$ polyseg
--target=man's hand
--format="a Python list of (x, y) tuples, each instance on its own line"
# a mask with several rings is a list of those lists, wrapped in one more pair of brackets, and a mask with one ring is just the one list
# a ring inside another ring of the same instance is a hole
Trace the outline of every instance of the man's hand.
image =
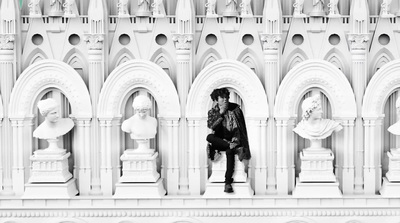
[(229, 104), (225, 103), (219, 106), (219, 110), (220, 114), (224, 114), (226, 111), (228, 107), (228, 105)]

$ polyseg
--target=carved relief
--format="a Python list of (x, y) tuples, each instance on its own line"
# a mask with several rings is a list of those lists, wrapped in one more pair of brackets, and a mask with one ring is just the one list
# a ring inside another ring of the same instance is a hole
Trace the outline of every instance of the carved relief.
[(100, 34), (86, 34), (85, 37), (84, 41), (86, 42), (89, 50), (99, 50), (103, 49), (103, 47), (104, 35)]
[(263, 45), (263, 50), (275, 50), (279, 49), (279, 45), (281, 40), (281, 35), (279, 34), (260, 34), (262, 43)]
[(15, 35), (13, 34), (0, 34), (0, 50), (13, 50), (14, 48)]
[(190, 50), (192, 45), (193, 35), (191, 34), (174, 34), (172, 37), (173, 41), (175, 42), (175, 46), (177, 50)]
[(367, 48), (367, 44), (369, 40), (370, 39), (368, 34), (349, 34), (348, 40), (350, 41), (351, 49), (354, 50), (364, 50)]

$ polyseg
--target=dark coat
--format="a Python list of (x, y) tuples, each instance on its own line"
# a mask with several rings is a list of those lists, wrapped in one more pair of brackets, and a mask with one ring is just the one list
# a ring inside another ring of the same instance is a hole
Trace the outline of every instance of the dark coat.
[[(232, 141), (238, 143), (239, 145), (236, 150), (239, 160), (242, 161), (243, 159), (250, 160), (251, 156), (248, 139), (246, 126), (244, 117), (243, 113), (238, 104), (233, 103), (229, 103), (227, 110), (232, 111), (234, 115), (233, 116), (235, 123), (236, 121), (237, 128), (233, 134)], [(207, 123), (208, 127), (217, 133), (222, 126), (222, 122), (225, 116), (220, 114), (218, 105), (216, 105), (209, 110)]]

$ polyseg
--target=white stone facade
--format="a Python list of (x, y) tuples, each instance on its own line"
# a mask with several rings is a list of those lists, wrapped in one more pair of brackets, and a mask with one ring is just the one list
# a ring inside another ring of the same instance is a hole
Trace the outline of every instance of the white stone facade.
[[(397, 122), (395, 102), (400, 94), (400, 40), (399, 1), (391, 1), (390, 7), (382, 8), (382, 1), (352, 0), (327, 1), (261, 0), (245, 1), (251, 10), (251, 16), (240, 16), (242, 1), (216, 0), (212, 9), (206, 7), (207, 0), (140, 0), (118, 1), (114, 0), (36, 1), (0, 0), (0, 223), (47, 222), (101, 223), (166, 222), (267, 222), (288, 223), (341, 222), (345, 223), (400, 222), (400, 185), (396, 161), (388, 155), (392, 148), (400, 148), (400, 139), (387, 131), (387, 127)], [(203, 196), (208, 185), (216, 186), (207, 180), (211, 173), (211, 164), (206, 155), (207, 112), (212, 106), (210, 94), (214, 88), (229, 87), (232, 100), (241, 105), (245, 116), (252, 158), (245, 166), (248, 178), (238, 189), (238, 193), (231, 197), (221, 191), (221, 196)], [(301, 118), (301, 101), (316, 92), (322, 95), (326, 116), (342, 124), (343, 130), (322, 141), (323, 145), (332, 150), (335, 194), (323, 194), (325, 184), (320, 183), (295, 191), (301, 167), (300, 152), (308, 145), (292, 131)], [(62, 116), (72, 118), (76, 125), (58, 144), (70, 154), (63, 165), (73, 176), (63, 190), (58, 183), (28, 184), (32, 173), (31, 157), (35, 151), (45, 148), (46, 142), (32, 137), (32, 132), (42, 120), (36, 107), (38, 101), (49, 96), (60, 102)], [(124, 151), (137, 146), (121, 130), (121, 123), (132, 114), (131, 103), (135, 95), (147, 95), (153, 102), (152, 116), (158, 119), (157, 136), (149, 143), (159, 155), (152, 161), (152, 174), (161, 175), (157, 183), (145, 182), (128, 186), (120, 182), (123, 164), (120, 158)], [(301, 4), (300, 16), (296, 15), (294, 2)], [(318, 15), (308, 16), (315, 8), (318, 4)], [(317, 195), (305, 196), (314, 190), (320, 190)], [(119, 7), (120, 2), (124, 3), (123, 16)], [(57, 3), (57, 14), (51, 13)]]

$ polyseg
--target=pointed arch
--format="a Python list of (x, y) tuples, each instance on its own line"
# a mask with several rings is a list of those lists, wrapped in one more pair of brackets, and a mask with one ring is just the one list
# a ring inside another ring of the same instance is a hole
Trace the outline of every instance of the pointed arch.
[(261, 70), (260, 65), (261, 63), (256, 55), (256, 53), (251, 49), (247, 48), (241, 52), (238, 57), (237, 60), (240, 61), (246, 65), (251, 69), (258, 75)]
[(122, 48), (115, 56), (113, 60), (111, 62), (111, 68), (116, 68), (123, 63), (123, 60), (124, 62), (126, 58), (127, 59), (131, 60), (135, 59), (134, 55), (126, 48)]
[(218, 60), (222, 59), (220, 53), (213, 48), (210, 48), (206, 50), (203, 55), (199, 58), (197, 67), (198, 67), (199, 70), (202, 70), (211, 63)]
[(63, 61), (64, 62), (70, 65), (81, 77), (84, 81), (87, 86), (88, 86), (89, 79), (88, 74), (88, 62), (83, 58), (86, 58), (83, 54), (79, 49), (73, 48), (65, 54)]
[(308, 60), (308, 58), (303, 50), (299, 48), (297, 48), (291, 52), (287, 57), (288, 59), (283, 67), (283, 69), (287, 69), (282, 73), (284, 74), (288, 73), (293, 67), (307, 60)]
[(330, 51), (329, 50), (323, 59), (333, 64), (345, 74), (348, 80), (350, 80), (349, 64), (345, 61), (348, 61), (344, 58), (347, 58), (343, 55), (344, 54), (335, 48), (332, 48)]
[(24, 62), (23, 67), (25, 68), (33, 64), (34, 63), (38, 62), (45, 59), (48, 59), (48, 57), (45, 52), (41, 49), (40, 48), (36, 48), (32, 52), (31, 51), (27, 57), (26, 61), (25, 59)]
[(156, 50), (152, 56), (150, 60), (151, 61), (152, 61), (162, 68), (170, 77), (174, 84), (175, 83), (176, 85), (176, 72), (175, 63), (171, 56), (169, 52), (162, 48)]
[(375, 56), (371, 61), (371, 75), (373, 75), (381, 68), (386, 64), (395, 59), (392, 53), (386, 48), (383, 48), (379, 50)]

